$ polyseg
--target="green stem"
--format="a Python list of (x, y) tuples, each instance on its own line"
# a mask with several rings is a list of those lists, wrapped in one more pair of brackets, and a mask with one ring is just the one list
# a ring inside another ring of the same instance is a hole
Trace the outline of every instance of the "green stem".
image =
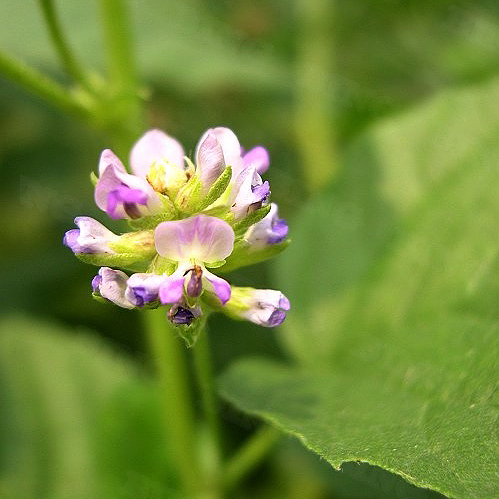
[(165, 422), (167, 426), (171, 450), (171, 454), (174, 458), (173, 462), (177, 467), (182, 486), (186, 497), (195, 497), (201, 490), (197, 455), (195, 422), (191, 395), (189, 390), (185, 356), (183, 343), (178, 337), (172, 325), (166, 318), (164, 308), (145, 312), (146, 326), (151, 350), (155, 361), (163, 396)]
[(86, 119), (90, 117), (92, 113), (92, 108), (84, 104), (78, 100), (62, 86), (55, 81), (20, 61), (0, 51), (0, 73), (34, 94), (70, 114)]
[(297, 41), (298, 47), (296, 66), (296, 97), (295, 126), (302, 157), (303, 173), (309, 192), (314, 192), (325, 186), (335, 173), (337, 169), (332, 111), (333, 79), (333, 49), (334, 45), (333, 30), (334, 0), (297, 0), (297, 17), (299, 21)]
[(270, 426), (263, 426), (253, 435), (249, 439), (237, 452), (226, 465), (223, 475), (224, 492), (229, 492), (251, 471), (257, 466), (266, 454), (267, 454), (280, 438), (281, 434), (278, 430)]
[(46, 22), (52, 42), (54, 45), (62, 64), (69, 75), (82, 85), (85, 89), (91, 92), (92, 90), (87, 78), (86, 73), (77, 61), (62, 30), (61, 24), (58, 17), (52, 0), (39, 0), (40, 6)]
[[(124, 145), (132, 143), (136, 140), (142, 131), (144, 124), (143, 108), (139, 95), (132, 39), (128, 13), (124, 0), (100, 0), (105, 43), (109, 76), (111, 80), (109, 102), (104, 110), (104, 114), (113, 112), (113, 119), (111, 123), (111, 134), (116, 123), (121, 123), (127, 127), (120, 135), (124, 136), (121, 141)], [(124, 146), (119, 152), (123, 154), (129, 154)]]
[(201, 332), (198, 340), (192, 349), (194, 360), (194, 367), (201, 396), (202, 407), (212, 442), (213, 448), (213, 452), (214, 470), (210, 470), (215, 474), (218, 472), (221, 458), (221, 434), (218, 408), (211, 362), (210, 348), (208, 338), (208, 330), (201, 331)]

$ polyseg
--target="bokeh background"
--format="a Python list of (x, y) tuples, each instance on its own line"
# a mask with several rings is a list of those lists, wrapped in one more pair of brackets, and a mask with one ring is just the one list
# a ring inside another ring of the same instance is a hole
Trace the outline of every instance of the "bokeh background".
[[(137, 66), (147, 104), (147, 122), (178, 138), (191, 154), (203, 130), (220, 125), (232, 128), (245, 146), (266, 145), (272, 160), (267, 176), (282, 217), (288, 219), (293, 238), (293, 216), (319, 186), (335, 179), (342, 152), (354, 138), (373, 123), (417, 104), (443, 88), (465, 86), (488, 80), (499, 72), (499, 11), (494, 0), (381, 0), (351, 1), (311, 0), (223, 0), (197, 1), (146, 0), (129, 2)], [(112, 143), (112, 130), (102, 131), (61, 112), (0, 76), (1, 306), (3, 315), (16, 316), (11, 325), (12, 333), (29, 325), (32, 316), (68, 329), (75, 337), (89, 337), (89, 349), (108, 350), (147, 373), (150, 367), (140, 314), (101, 304), (91, 299), (89, 283), (96, 270), (79, 262), (61, 242), (74, 217), (83, 214), (97, 218), (119, 232), (125, 226), (110, 222), (94, 205), (89, 173), (96, 170), (99, 152)], [(176, 497), (160, 480), (161, 466), (151, 475), (153, 464), (162, 461), (151, 444), (151, 455), (140, 456), (141, 443), (133, 435), (135, 426), (150, 426), (149, 442), (154, 442), (154, 396), (132, 385), (114, 392), (99, 420), (99, 438), (82, 436), (80, 430), (93, 425), (81, 416), (82, 407), (72, 400), (76, 393), (68, 389), (64, 403), (45, 385), (60, 382), (65, 373), (55, 359), (55, 368), (20, 383), (24, 406), (14, 403), (16, 417), (8, 410), (7, 394), (0, 402), (4, 432), (0, 431), (0, 466), (16, 472), (0, 488), (5, 497), (98, 497), (80, 484), (91, 475), (63, 469), (64, 455), (78, 468), (77, 455), (88, 464), (85, 448), (89, 441), (106, 442), (97, 450), (96, 476), (113, 476), (102, 480), (111, 488), (102, 497)], [(371, 466), (347, 465), (341, 474), (291, 440), (285, 439), (247, 482), (239, 497), (326, 498), (439, 497), (406, 484), (401, 478)], [(0, 47), (62, 82), (67, 81), (50, 44), (37, 4), (29, 0), (0, 3)], [(274, 331), (217, 317), (210, 324), (212, 348), (218, 372), (242, 355), (285, 356)], [(97, 74), (105, 71), (98, 3), (67, 0), (56, 3), (75, 54)], [(67, 351), (42, 340), (39, 345), (3, 349), (20, 372), (46, 357), (62, 355)], [(222, 411), (231, 447), (244, 438), (260, 423), (223, 404)], [(274, 287), (272, 261), (232, 273), (231, 280), (234, 284)], [(74, 417), (74, 433), (62, 434), (53, 407), (59, 403), (72, 408), (63, 417)], [(134, 417), (120, 424), (120, 406)], [(103, 384), (110, 384), (107, 367), (102, 367)], [(73, 372), (67, 376), (75, 376), (83, 391), (84, 376)], [(88, 378), (89, 392), (102, 381)], [(14, 420), (29, 422), (21, 433)]]

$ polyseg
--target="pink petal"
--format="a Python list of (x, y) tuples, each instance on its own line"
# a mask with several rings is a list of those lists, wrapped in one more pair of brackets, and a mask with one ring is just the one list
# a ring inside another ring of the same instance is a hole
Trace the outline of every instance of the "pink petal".
[(237, 176), (243, 168), (243, 164), (241, 156), (241, 147), (236, 135), (229, 128), (223, 127), (215, 127), (217, 128), (210, 129), (205, 132), (199, 142), (197, 147), (197, 151), (199, 150), (200, 146), (204, 141), (207, 135), (210, 134), (214, 135), (217, 139), (222, 148), (224, 158), (226, 166), (231, 166), (233, 179)]
[(257, 171), (261, 176), (268, 169), (270, 162), (268, 151), (262, 146), (256, 146), (249, 151), (243, 155), (243, 167), (245, 168), (249, 166), (255, 167)]
[(210, 188), (224, 170), (226, 165), (225, 164), (223, 152), (222, 148), (217, 138), (214, 134), (207, 132), (204, 136), (204, 140), (198, 145), (196, 153), (196, 167), (200, 175), (202, 185), (205, 192)]
[(132, 149), (130, 155), (130, 164), (132, 172), (139, 177), (145, 178), (154, 162), (164, 160), (182, 169), (184, 164), (184, 150), (179, 142), (162, 131), (156, 129), (152, 129), (144, 134), (135, 144)]
[(232, 253), (234, 242), (234, 233), (230, 225), (219, 218), (203, 215), (199, 215), (182, 220), (162, 222), (155, 228), (155, 243), (158, 254), (174, 261), (193, 260), (198, 262), (213, 263), (224, 259)]
[(180, 301), (183, 295), (184, 289), (184, 282), (185, 278), (183, 274), (184, 273), (183, 268), (182, 270), (178, 270), (171, 275), (166, 278), (165, 279), (159, 288), (159, 298), (162, 304), (167, 304), (176, 303)]
[(99, 176), (101, 176), (108, 166), (113, 166), (116, 170), (121, 172), (126, 173), (126, 169), (120, 159), (109, 149), (105, 149), (101, 154), (99, 162), (98, 172), (99, 170)]

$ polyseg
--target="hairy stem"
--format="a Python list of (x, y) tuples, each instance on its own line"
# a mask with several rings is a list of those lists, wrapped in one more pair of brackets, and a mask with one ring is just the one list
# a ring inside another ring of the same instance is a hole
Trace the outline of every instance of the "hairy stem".
[(92, 91), (85, 72), (76, 59), (63, 32), (62, 27), (56, 12), (54, 4), (52, 0), (39, 0), (40, 6), (52, 41), (63, 66), (68, 74), (76, 81), (82, 85), (87, 91)]
[(184, 345), (178, 337), (171, 323), (167, 320), (164, 309), (160, 309), (145, 312), (146, 325), (151, 351), (154, 358), (163, 396), (163, 412), (168, 432), (171, 449), (171, 454), (174, 458), (173, 463), (177, 468), (182, 485), (183, 491), (187, 497), (196, 497), (201, 490), (200, 478), (196, 445), (196, 432), (192, 401), (188, 383)]
[(223, 474), (223, 483), (225, 492), (229, 492), (250, 472), (255, 468), (272, 448), (280, 438), (281, 434), (278, 430), (273, 427), (265, 425), (254, 433), (248, 440), (236, 453), (226, 465)]

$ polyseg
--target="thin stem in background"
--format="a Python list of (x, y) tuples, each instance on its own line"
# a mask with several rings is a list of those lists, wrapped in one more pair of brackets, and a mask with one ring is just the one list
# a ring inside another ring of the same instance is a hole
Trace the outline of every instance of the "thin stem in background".
[(34, 94), (71, 115), (86, 119), (91, 117), (93, 109), (79, 100), (64, 87), (55, 81), (17, 59), (6, 54), (0, 51), (0, 73)]
[[(114, 121), (129, 124), (126, 139), (123, 144), (134, 142), (143, 130), (144, 124), (143, 107), (139, 95), (131, 29), (126, 5), (123, 0), (100, 0), (108, 69), (111, 86), (111, 100), (108, 106), (109, 110), (114, 114)], [(129, 154), (127, 150), (122, 150), (118, 152)]]
[(333, 177), (338, 167), (336, 155), (334, 125), (332, 114), (333, 74), (334, 45), (333, 30), (334, 0), (296, 0), (298, 26), (296, 70), (296, 91), (295, 128), (301, 152), (304, 178), (309, 192), (316, 192), (326, 185)]
[(40, 6), (49, 31), (50, 37), (62, 64), (67, 73), (76, 81), (82, 85), (87, 91), (93, 92), (89, 83), (85, 72), (78, 62), (72, 51), (64, 34), (52, 0), (39, 0)]
[(265, 425), (254, 433), (248, 440), (236, 453), (227, 464), (223, 473), (223, 483), (225, 492), (229, 492), (250, 472), (257, 466), (278, 441), (282, 433), (274, 427)]
[(184, 493), (188, 497), (195, 497), (202, 489), (198, 464), (195, 421), (191, 396), (188, 381), (183, 341), (178, 337), (167, 317), (163, 308), (145, 312), (145, 324), (149, 340), (152, 357), (154, 359), (163, 397), (163, 413), (167, 430), (174, 464), (177, 468)]
[[(208, 333), (206, 329), (201, 332), (198, 340), (192, 349), (194, 362), (194, 367), (200, 393), (202, 406), (214, 450), (213, 454), (214, 466), (213, 473), (218, 474), (221, 458), (221, 433), (217, 400), (213, 375)], [(214, 480), (218, 480), (217, 475)]]

